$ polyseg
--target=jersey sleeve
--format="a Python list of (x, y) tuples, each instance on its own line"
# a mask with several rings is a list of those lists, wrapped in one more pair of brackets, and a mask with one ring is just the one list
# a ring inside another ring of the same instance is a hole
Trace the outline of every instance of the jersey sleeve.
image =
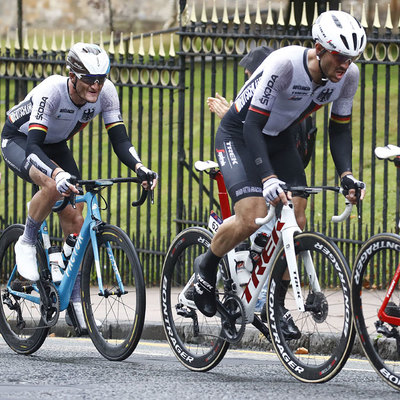
[(102, 90), (100, 99), (101, 103), (101, 110), (104, 123), (107, 126), (114, 123), (123, 121), (120, 109), (120, 103), (117, 91), (113, 83), (107, 79)]

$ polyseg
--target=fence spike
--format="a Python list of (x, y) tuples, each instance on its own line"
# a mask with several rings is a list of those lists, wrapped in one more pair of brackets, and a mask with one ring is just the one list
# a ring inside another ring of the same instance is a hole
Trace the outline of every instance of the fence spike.
[(213, 3), (213, 7), (211, 20), (214, 24), (218, 24), (218, 20), (216, 8), (216, 1), (214, 0)]
[(148, 53), (150, 57), (154, 57), (155, 55), (154, 45), (153, 38), (153, 33), (151, 33), (150, 38), (149, 51)]
[(295, 15), (294, 6), (294, 2), (289, 3), (291, 4), (290, 17), (289, 22), (289, 26), (294, 27), (296, 26)]
[(14, 44), (14, 49), (16, 50), (20, 50), (21, 46), (20, 48), (19, 37), (19, 32), (17, 27), (16, 30), (16, 34)]
[(313, 24), (314, 24), (314, 23), (318, 17), (318, 4), (316, 1), (314, 4), (314, 11), (313, 22), (312, 20)]
[(140, 36), (139, 50), (138, 52), (139, 56), (144, 57), (145, 53), (144, 47), (144, 43), (143, 32)]
[(201, 17), (201, 23), (202, 21), (205, 25), (206, 24), (208, 20), (207, 21), (206, 9), (205, 0), (203, 0), (202, 12)]
[(391, 19), (391, 14), (390, 5), (388, 2), (387, 7), (387, 16), (385, 26), (386, 29), (391, 30), (393, 29), (393, 27)]
[(329, 2), (330, 1), (326, 2), (326, 11), (329, 11), (330, 10), (330, 6)]
[(43, 30), (42, 33), (42, 52), (47, 52), (48, 50), (46, 42), (45, 30)]
[(118, 50), (120, 57), (124, 57), (125, 55), (125, 50), (123, 34), (121, 31), (120, 35), (120, 39), (119, 52)]
[(354, 17), (354, 7), (352, 2), (350, 6), (350, 10), (349, 14)]
[(133, 40), (133, 34), (131, 31), (130, 36), (128, 50), (128, 54), (132, 56), (135, 54)]
[(81, 40), (79, 41), (84, 42), (85, 42), (84, 36), (84, 32), (85, 31), (81, 30)]
[(225, 24), (229, 24), (229, 21), (227, 9), (227, 2), (228, 1), (224, 0), (224, 7), (222, 21)]
[(56, 40), (54, 31), (53, 33), (52, 38), (51, 50), (54, 52), (57, 52), (58, 49), (57, 48)]
[(283, 10), (283, 6), (282, 1), (280, 1), (280, 5), (279, 14), (278, 18), (277, 25), (280, 26), (284, 27), (285, 23), (284, 24)]
[(60, 51), (65, 53), (66, 51), (66, 47), (65, 34), (65, 30), (63, 30), (62, 33), (62, 37), (61, 42)]
[(165, 58), (165, 53), (163, 41), (163, 36), (164, 35), (160, 34), (160, 38), (159, 55), (160, 57)]
[(375, 14), (373, 23), (373, 27), (377, 29), (379, 29), (381, 25), (380, 26), (379, 17), (379, 12), (378, 5), (376, 2), (375, 7)]
[(90, 37), (89, 35), (90, 39), (90, 43), (94, 43), (93, 31), (90, 31)]
[(195, 7), (195, 1), (192, 1), (192, 6), (190, 20), (194, 25), (197, 21)]
[(170, 37), (170, 47), (169, 54), (170, 58), (175, 58), (176, 54), (174, 47), (174, 34), (171, 34)]
[(257, 0), (256, 11), (256, 13), (255, 24), (260, 25), (262, 25), (261, 13), (260, 8), (259, 0)]
[(71, 31), (70, 47), (71, 49), (72, 47), (75, 43), (74, 35), (74, 31)]
[(364, 29), (368, 29), (368, 24), (366, 16), (366, 10), (365, 3), (362, 4), (362, 8), (361, 25), (362, 25)]
[(249, 2), (250, 1), (246, 0), (246, 4), (245, 13), (244, 21), (242, 21), (246, 24), (251, 25), (251, 22), (249, 8)]
[(34, 52), (37, 52), (38, 50), (37, 32), (36, 28), (34, 31), (33, 43), (33, 47), (32, 47)]
[[(23, 44), (24, 51), (29, 52), (29, 48), (28, 33), (28, 29), (25, 29), (24, 36), (24, 46)], [(0, 47), (1, 49), (1, 44)]]
[(338, 6), (338, 10), (341, 11), (342, 11), (342, 3), (339, 3)]
[(115, 54), (114, 47), (114, 32), (112, 31), (110, 35), (110, 39), (109, 50), (108, 49), (109, 54)]
[(103, 33), (101, 30), (100, 33), (99, 45), (103, 50), (104, 48)]
[(233, 23), (237, 25), (240, 25), (239, 11), (238, 6), (238, 0), (236, 0), (236, 3), (234, 16)]
[(302, 16), (301, 20), (300, 25), (306, 27), (308, 26), (307, 16), (306, 7), (306, 2), (303, 2), (302, 15)]
[(272, 14), (272, 8), (271, 1), (269, 1), (268, 6), (268, 11), (267, 15), (266, 24), (272, 26), (274, 25)]
[(9, 50), (11, 49), (10, 38), (10, 34), (9, 29), (8, 27), (7, 32), (6, 39), (5, 48)]

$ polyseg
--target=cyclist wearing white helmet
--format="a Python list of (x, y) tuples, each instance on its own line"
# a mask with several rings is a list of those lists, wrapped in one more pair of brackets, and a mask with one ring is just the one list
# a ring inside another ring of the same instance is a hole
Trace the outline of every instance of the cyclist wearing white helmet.
[[(130, 168), (135, 171), (146, 189), (153, 189), (157, 182), (157, 174), (143, 166), (128, 136), (122, 119), (118, 94), (114, 85), (107, 77), (110, 69), (110, 61), (106, 52), (96, 44), (76, 43), (69, 51), (66, 62), (69, 72), (69, 76), (52, 75), (41, 82), (22, 101), (7, 112), (7, 119), (2, 131), (2, 153), (7, 166), (23, 179), (38, 185), (40, 189), (33, 197), (30, 204), (24, 232), (15, 245), (16, 259), (19, 275), (34, 282), (39, 279), (36, 257), (36, 242), (40, 225), (49, 214), (55, 202), (64, 196), (68, 196), (72, 193), (78, 193), (77, 188), (69, 182), (72, 174), (80, 179), (81, 175), (66, 141), (85, 127), (97, 114), (101, 113), (114, 150), (120, 160)], [(65, 238), (70, 233), (79, 232), (83, 222), (82, 212), (83, 204), (78, 204), (74, 210), (70, 204), (58, 214)], [(75, 307), (81, 327), (84, 323), (81, 311)]]
[[(223, 256), (258, 229), (254, 219), (267, 215), (267, 202), (276, 205), (280, 202), (287, 204), (288, 198), (292, 199), (298, 224), (303, 229), (306, 222), (305, 213), (307, 199), (283, 191), (281, 185), (285, 183), (291, 186), (302, 186), (307, 184), (302, 160), (297, 150), (292, 127), (326, 104), (331, 103), (329, 130), (331, 154), (343, 187), (348, 191), (347, 198), (353, 203), (365, 196), (365, 185), (352, 175), (352, 142), (350, 125), (353, 99), (358, 86), (359, 70), (353, 62), (364, 50), (367, 36), (358, 21), (346, 12), (329, 11), (320, 15), (313, 27), (313, 36), (316, 40), (314, 49), (297, 46), (288, 46), (274, 51), (267, 57), (246, 82), (222, 120), (216, 133), (215, 146), (216, 155), (227, 189), (234, 204), (235, 216), (222, 224), (207, 251), (195, 260), (195, 284), (194, 299), (198, 309), (208, 317), (216, 313), (215, 283), (218, 264)], [(290, 314), (284, 307), (284, 297), (289, 284), (289, 275), (285, 274), (282, 282), (281, 317), (280, 324), (284, 334), (290, 338), (297, 338), (300, 334)]]

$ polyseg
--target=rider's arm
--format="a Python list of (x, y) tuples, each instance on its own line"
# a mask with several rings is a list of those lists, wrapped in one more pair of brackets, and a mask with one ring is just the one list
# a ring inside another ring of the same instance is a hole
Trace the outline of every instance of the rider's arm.
[(329, 124), (329, 133), (331, 153), (338, 173), (341, 176), (352, 171), (352, 146), (351, 123), (351, 119), (353, 100), (355, 94), (358, 86), (359, 75), (359, 71), (357, 66), (352, 63), (346, 73), (345, 81), (343, 85), (339, 98), (333, 102), (331, 112)]
[(332, 114), (329, 125), (329, 130), (330, 148), (333, 160), (335, 164), (337, 171), (340, 177), (345, 172), (352, 171), (352, 139), (350, 123), (350, 116), (345, 117)]
[(246, 117), (243, 129), (244, 140), (253, 157), (261, 178), (263, 179), (275, 174), (274, 173), (269, 157), (266, 144), (263, 135), (262, 130), (268, 120), (268, 114), (263, 112), (263, 113), (254, 110), (250, 107)]
[(127, 134), (125, 124), (122, 121), (106, 125), (106, 128), (112, 144), (114, 151), (120, 160), (132, 170), (136, 171), (138, 167), (142, 165), (141, 161), (138, 155)]
[(57, 167), (44, 152), (42, 148), (45, 138), (47, 131), (47, 126), (36, 124), (30, 124), (28, 133), (27, 138), (27, 144), (25, 153), (28, 162), (29, 162), (39, 170), (48, 176), (53, 178), (52, 174)]

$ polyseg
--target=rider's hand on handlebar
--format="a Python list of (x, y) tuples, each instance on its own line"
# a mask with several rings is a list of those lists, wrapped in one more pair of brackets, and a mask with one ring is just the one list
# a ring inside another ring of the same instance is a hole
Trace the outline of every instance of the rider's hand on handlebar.
[(271, 177), (263, 182), (263, 195), (266, 201), (270, 203), (275, 206), (281, 201), (286, 205), (289, 200), (281, 186), (286, 184), (282, 181), (275, 177)]
[(147, 190), (152, 190), (156, 187), (158, 179), (158, 177), (157, 173), (141, 165), (136, 171), (138, 177), (142, 183), (142, 186)]
[(358, 201), (363, 200), (366, 190), (366, 184), (363, 182), (358, 180), (351, 174), (347, 174), (341, 178), (341, 186), (343, 189), (343, 193), (348, 200), (353, 204), (357, 204)]
[(68, 172), (64, 171), (61, 171), (57, 173), (55, 177), (56, 187), (59, 193), (66, 197), (70, 195), (72, 193), (78, 194), (79, 192), (77, 188), (70, 182), (71, 176)]

